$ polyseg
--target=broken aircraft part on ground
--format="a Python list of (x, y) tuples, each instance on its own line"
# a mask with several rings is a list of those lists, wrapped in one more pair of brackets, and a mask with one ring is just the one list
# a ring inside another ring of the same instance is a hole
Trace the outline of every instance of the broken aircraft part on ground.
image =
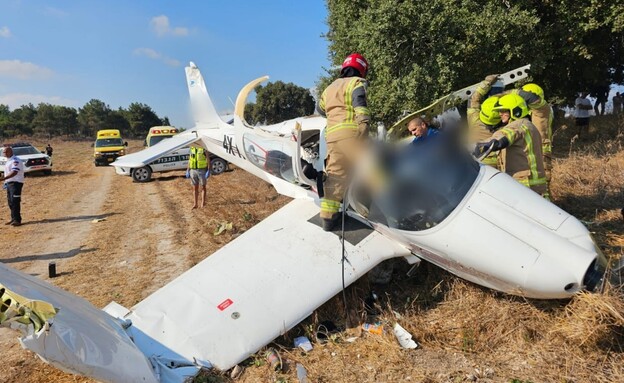
[(377, 162), (392, 181), (379, 186), (364, 177), (355, 176), (348, 195), (345, 240), (347, 259), (343, 271), (340, 233), (324, 232), (319, 224), (317, 181), (306, 176), (322, 171), (326, 152), (324, 137), (325, 119), (320, 117), (299, 118), (270, 126), (248, 127), (243, 117), (243, 107), (250, 91), (265, 78), (255, 80), (242, 89), (237, 100), (233, 126), (222, 121), (212, 103), (199, 69), (192, 63), (186, 68), (187, 82), (197, 127), (142, 151), (119, 158), (111, 165), (137, 167), (195, 141), (211, 152), (273, 185), (278, 192), (294, 200), (129, 310), (113, 302), (102, 311), (67, 292), (1, 265), (0, 283), (9, 291), (53, 305), (58, 311), (43, 329), (29, 331), (26, 322), (22, 344), (59, 368), (107, 382), (182, 382), (203, 367), (231, 368), (297, 324), (343, 288), (341, 272), (348, 286), (387, 258), (405, 257), (412, 264), (415, 257), (432, 263), (464, 279), (500, 291), (532, 298), (553, 299), (570, 297), (584, 289), (594, 289), (601, 284), (605, 261), (585, 227), (576, 219), (503, 173), (478, 163), (443, 135), (428, 147), (426, 156), (406, 147), (382, 151)]

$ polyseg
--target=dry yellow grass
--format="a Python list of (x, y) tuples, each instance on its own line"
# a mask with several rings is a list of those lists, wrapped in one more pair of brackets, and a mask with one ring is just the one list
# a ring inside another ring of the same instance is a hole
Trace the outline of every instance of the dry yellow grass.
[[(462, 382), (466, 381), (527, 383), (548, 382), (624, 382), (624, 295), (620, 289), (608, 286), (604, 294), (582, 293), (570, 300), (554, 301), (529, 300), (500, 294), (459, 279), (431, 265), (423, 264), (413, 277), (406, 277), (407, 266), (397, 262), (393, 280), (389, 285), (374, 288), (380, 298), (376, 305), (380, 313), (375, 319), (386, 326), (384, 335), (364, 334), (352, 343), (346, 341), (353, 333), (344, 330), (326, 344), (314, 343), (314, 350), (307, 354), (292, 348), (292, 340), (299, 335), (312, 336), (321, 321), (329, 320), (345, 328), (346, 316), (342, 297), (338, 296), (320, 308), (310, 317), (271, 345), (279, 349), (288, 366), (287, 371), (273, 372), (263, 361), (263, 350), (246, 362), (246, 369), (236, 382), (297, 382), (295, 363), (304, 364), (310, 382)], [(605, 255), (612, 260), (620, 259), (624, 242), (624, 220), (619, 210), (624, 206), (622, 191), (624, 176), (624, 119), (605, 116), (592, 119), (589, 138), (582, 140), (574, 137), (576, 132), (573, 119), (556, 122), (554, 162), (552, 189), (553, 202), (583, 221), (593, 234)], [(364, 280), (347, 289), (347, 307), (365, 320), (364, 300), (370, 287)], [(411, 333), (421, 346), (416, 350), (402, 350), (389, 329), (397, 321)], [(227, 374), (203, 374), (194, 382), (218, 382), (231, 381)]]

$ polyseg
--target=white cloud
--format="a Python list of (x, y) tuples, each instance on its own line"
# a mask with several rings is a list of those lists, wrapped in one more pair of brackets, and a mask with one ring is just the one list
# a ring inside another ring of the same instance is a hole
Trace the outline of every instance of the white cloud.
[(188, 36), (189, 32), (188, 28), (184, 27), (171, 27), (169, 21), (168, 17), (164, 15), (160, 15), (152, 18), (150, 24), (157, 36), (164, 36), (168, 35), (181, 36)]
[(135, 55), (147, 57), (154, 60), (160, 61), (164, 63), (169, 66), (176, 67), (180, 66), (180, 62), (172, 58), (165, 56), (151, 48), (146, 48), (136, 48), (133, 52)]
[(0, 60), (0, 76), (16, 78), (25, 80), (38, 78), (43, 79), (53, 76), (54, 72), (47, 68), (28, 62), (23, 62), (19, 60)]
[(0, 37), (7, 38), (11, 37), (11, 33), (10, 29), (6, 26), (4, 26), (0, 28)]
[(10, 93), (12, 94), (0, 95), (0, 104), (8, 105), (11, 110), (18, 108), (23, 105), (30, 103), (36, 106), (40, 103), (47, 103), (55, 105), (62, 105), (72, 107), (77, 107), (78, 103), (76, 100), (67, 99), (60, 96), (49, 96), (36, 94), (20, 93)]

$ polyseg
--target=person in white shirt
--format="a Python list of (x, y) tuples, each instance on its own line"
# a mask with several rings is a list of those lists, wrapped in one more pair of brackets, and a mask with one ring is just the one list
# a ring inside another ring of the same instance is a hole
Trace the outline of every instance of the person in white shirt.
[(5, 224), (19, 227), (22, 221), (21, 212), (21, 196), (24, 180), (24, 164), (18, 157), (13, 155), (13, 149), (9, 146), (4, 146), (4, 155), (7, 159), (4, 171), (4, 175), (1, 179), (4, 183), (4, 187), (7, 191), (8, 204), (11, 212), (11, 220)]
[(588, 134), (589, 130), (588, 125), (589, 127), (590, 112), (593, 108), (591, 102), (587, 97), (589, 92), (581, 92), (580, 96), (575, 100), (575, 111), (576, 125), (578, 128), (577, 136), (581, 139), (583, 130), (585, 130)]

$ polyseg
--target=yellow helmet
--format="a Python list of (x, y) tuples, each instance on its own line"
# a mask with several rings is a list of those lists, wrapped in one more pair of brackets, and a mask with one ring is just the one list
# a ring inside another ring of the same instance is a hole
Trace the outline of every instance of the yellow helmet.
[(485, 124), (490, 126), (494, 126), (500, 123), (501, 119), (499, 114), (492, 109), (497, 103), (500, 97), (496, 96), (491, 96), (486, 99), (481, 105), (479, 116), (480, 120)]
[(543, 102), (544, 99), (544, 92), (542, 88), (538, 85), (534, 83), (528, 83), (530, 84), (525, 84), (522, 88), (522, 90), (536, 94)]
[(497, 105), (491, 109), (495, 111), (510, 110), (510, 119), (513, 121), (524, 117), (528, 115), (529, 111), (527, 106), (523, 98), (516, 94), (508, 94), (499, 98)]

